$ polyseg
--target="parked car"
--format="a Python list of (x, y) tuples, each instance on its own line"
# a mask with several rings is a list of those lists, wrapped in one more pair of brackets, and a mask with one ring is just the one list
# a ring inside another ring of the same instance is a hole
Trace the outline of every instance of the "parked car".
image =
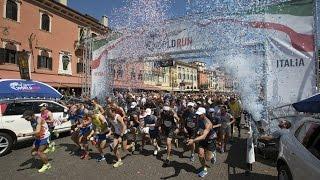
[[(29, 122), (22, 118), (24, 111), (29, 110), (35, 111), (36, 115), (40, 115), (40, 109), (39, 105), (43, 103), (48, 103), (48, 108), (53, 114), (54, 119), (62, 119), (67, 118), (67, 107), (64, 106), (54, 101), (48, 100), (40, 100), (32, 99), (30, 100), (10, 100), (0, 101), (0, 157), (10, 152), (14, 144), (21, 141), (30, 139), (34, 138), (32, 136), (22, 137), (16, 137), (20, 133), (29, 133), (33, 131), (32, 127)], [(67, 122), (55, 127), (54, 132), (59, 133), (69, 131), (71, 128), (71, 122)]]
[(318, 180), (320, 176), (320, 119), (313, 117), (302, 117), (299, 121), (295, 121), (295, 122), (291, 128), (289, 133), (283, 135), (280, 139), (279, 149), (279, 153), (277, 161), (278, 179), (298, 180), (303, 179), (314, 180)]

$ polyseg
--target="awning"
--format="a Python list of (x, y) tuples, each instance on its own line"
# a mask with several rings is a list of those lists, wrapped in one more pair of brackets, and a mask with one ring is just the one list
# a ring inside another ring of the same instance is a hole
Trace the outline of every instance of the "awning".
[(320, 113), (320, 94), (316, 94), (316, 95), (310, 97), (306, 99), (300, 101), (293, 104), (292, 105), (297, 111), (302, 112), (316, 113)]
[(36, 98), (55, 99), (61, 99), (62, 95), (55, 89), (49, 85), (41, 82), (28, 80), (14, 79), (3, 79), (5, 80), (0, 80), (0, 99), (11, 99), (32, 98)]

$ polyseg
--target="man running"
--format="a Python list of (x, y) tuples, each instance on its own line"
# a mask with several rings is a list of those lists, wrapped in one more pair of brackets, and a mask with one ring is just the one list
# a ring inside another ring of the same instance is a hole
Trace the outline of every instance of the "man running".
[(110, 122), (113, 126), (113, 135), (114, 137), (113, 146), (112, 148), (115, 155), (117, 159), (117, 162), (112, 166), (115, 168), (119, 167), (123, 164), (119, 150), (120, 143), (123, 142), (123, 148), (123, 149), (127, 150), (131, 148), (133, 153), (135, 145), (133, 142), (131, 145), (128, 146), (125, 142), (127, 142), (127, 137), (126, 130), (127, 128), (122, 116), (116, 113), (119, 111), (119, 110), (115, 108), (111, 108), (109, 114)]
[(141, 146), (142, 150), (145, 144), (145, 138), (146, 138), (148, 134), (150, 138), (154, 147), (154, 155), (156, 156), (160, 150), (160, 148), (158, 145), (157, 141), (159, 137), (159, 125), (157, 121), (157, 117), (153, 115), (151, 110), (152, 109), (148, 108), (146, 110), (146, 115), (144, 118), (144, 127), (148, 129), (148, 133), (146, 133), (143, 135), (143, 139), (142, 148)]
[[(52, 112), (47, 108), (48, 106), (48, 104), (47, 103), (43, 103), (39, 105), (41, 114), (41, 118), (45, 120), (48, 126), (50, 134), (52, 135), (55, 127), (54, 125), (54, 121)], [(50, 151), (53, 152), (55, 151), (55, 143), (50, 141), (52, 139), (49, 139), (49, 145), (46, 151), (44, 152), (46, 153)], [(54, 135), (57, 137), (58, 135), (59, 134)]]
[(97, 162), (100, 162), (105, 160), (103, 149), (105, 149), (107, 145), (107, 137), (111, 135), (111, 130), (108, 126), (108, 124), (105, 117), (98, 111), (96, 110), (93, 115), (92, 120), (93, 128), (95, 132), (95, 137), (93, 142), (95, 142), (95, 145), (100, 154), (100, 156), (97, 160)]
[[(197, 129), (197, 120), (194, 108), (195, 103), (190, 102), (187, 104), (187, 108), (182, 115), (182, 117), (184, 121), (184, 130), (187, 135), (187, 139), (193, 139), (196, 137)], [(195, 145), (194, 143), (190, 145), (191, 154), (190, 161), (193, 162), (194, 162), (194, 155), (195, 149)]]
[(163, 128), (162, 130), (166, 138), (167, 152), (167, 156), (165, 162), (166, 166), (170, 164), (170, 159), (172, 147), (172, 140), (174, 137), (177, 130), (177, 123), (176, 119), (178, 119), (175, 114), (170, 108), (169, 106), (165, 105), (163, 108), (163, 110), (160, 115), (161, 124)]
[(229, 138), (231, 135), (231, 127), (230, 127), (235, 121), (235, 120), (231, 114), (227, 113), (227, 107), (223, 105), (223, 106), (220, 107), (220, 113), (217, 114), (218, 123), (221, 124), (220, 130), (221, 140), (221, 153), (224, 153), (225, 149), (226, 151), (226, 146), (228, 142)]
[[(213, 157), (213, 151), (214, 153), (216, 148), (215, 143), (215, 135), (213, 131), (213, 128), (217, 128), (216, 127), (212, 125), (211, 121), (206, 117), (206, 109), (202, 107), (199, 107), (196, 113), (198, 116), (199, 114), (198, 123), (198, 128), (197, 137), (194, 139), (190, 139), (187, 141), (187, 145), (191, 145), (198, 142), (199, 144), (199, 150), (198, 152), (199, 160), (202, 166), (202, 171), (197, 175), (204, 178), (208, 173), (206, 165), (206, 161), (210, 161)], [(216, 125), (217, 127), (221, 125)]]
[(30, 122), (33, 129), (33, 132), (24, 134), (18, 134), (19, 137), (31, 136), (35, 135), (35, 139), (31, 153), (32, 156), (39, 156), (39, 157), (43, 163), (43, 164), (42, 168), (37, 171), (40, 173), (42, 173), (51, 168), (51, 164), (48, 162), (48, 158), (44, 152), (48, 147), (50, 134), (48, 126), (46, 122), (43, 118), (35, 116), (34, 112), (28, 110), (23, 113), (22, 119), (23, 118)]

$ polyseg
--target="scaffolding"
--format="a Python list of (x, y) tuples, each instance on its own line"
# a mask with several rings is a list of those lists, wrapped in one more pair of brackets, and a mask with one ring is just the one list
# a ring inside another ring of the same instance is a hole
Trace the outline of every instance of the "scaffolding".
[(83, 30), (83, 37), (81, 41), (79, 42), (83, 49), (82, 62), (83, 63), (82, 68), (82, 73), (80, 74), (82, 95), (90, 96), (91, 86), (91, 69), (92, 51), (93, 39), (91, 36), (91, 31), (89, 27), (84, 27)]

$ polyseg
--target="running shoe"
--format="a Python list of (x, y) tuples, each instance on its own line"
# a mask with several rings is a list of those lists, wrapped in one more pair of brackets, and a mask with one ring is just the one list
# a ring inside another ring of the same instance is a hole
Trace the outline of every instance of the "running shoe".
[(51, 164), (49, 163), (45, 164), (44, 164), (41, 169), (38, 170), (39, 173), (42, 173), (46, 171), (51, 168)]
[(206, 168), (198, 174), (198, 176), (203, 178), (204, 177), (208, 174), (208, 170), (207, 172)]
[(121, 166), (122, 164), (123, 166), (123, 162), (122, 161), (118, 161), (112, 166), (115, 168), (117, 168)]
[(89, 153), (87, 152), (88, 153), (84, 152), (80, 157), (82, 159), (87, 159), (85, 160), (89, 159)]
[(159, 150), (160, 152), (160, 147), (157, 147), (154, 151), (154, 153), (155, 157), (158, 153)]
[(195, 157), (194, 153), (192, 153), (190, 159), (191, 162), (193, 163), (195, 161)]
[(104, 156), (100, 156), (97, 160), (97, 162), (105, 161), (106, 160)]
[(135, 142), (132, 142), (132, 146), (131, 151), (133, 154), (135, 150)]
[(179, 143), (178, 139), (176, 139), (174, 140), (176, 148), (178, 148), (179, 144)]
[(212, 164), (216, 164), (217, 159), (216, 158), (216, 151), (215, 151), (213, 152), (212, 153), (212, 157), (211, 162)]
[(168, 165), (166, 166), (170, 165), (170, 159), (166, 159), (165, 161), (165, 165)]
[(54, 134), (54, 135), (57, 139), (59, 137), (59, 133), (55, 131)]

